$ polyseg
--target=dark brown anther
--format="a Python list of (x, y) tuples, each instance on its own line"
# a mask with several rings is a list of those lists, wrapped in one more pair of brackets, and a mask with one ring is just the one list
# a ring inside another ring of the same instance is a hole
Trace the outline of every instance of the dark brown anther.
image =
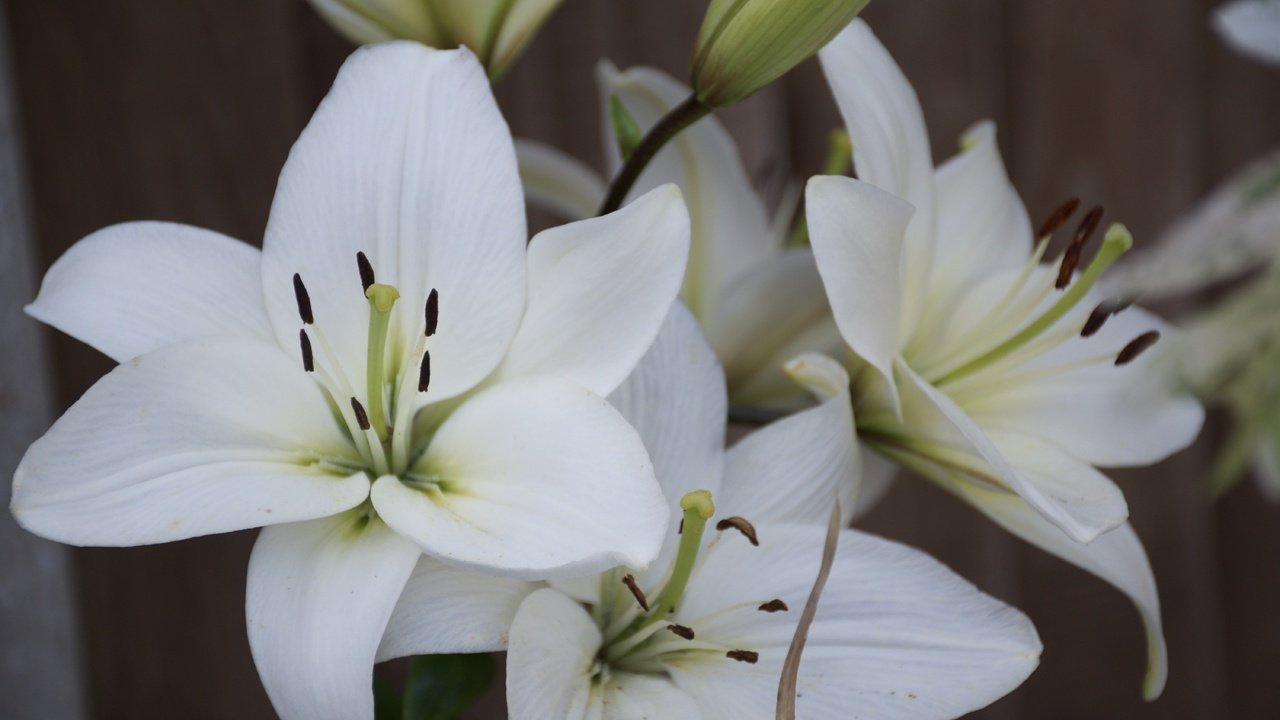
[(1115, 362), (1115, 366), (1122, 366), (1131, 362), (1157, 342), (1160, 337), (1160, 332), (1152, 330), (1142, 334), (1135, 338), (1123, 348), (1117, 356)]
[(293, 276), (293, 285), (299, 314), (303, 324), (314, 324), (314, 318), (310, 299), (307, 291), (299, 274), (295, 273)]
[(1041, 225), (1037, 238), (1044, 238), (1050, 236), (1065, 223), (1074, 213), (1078, 207), (1080, 200), (1076, 197), (1071, 197), (1060, 205), (1049, 214)]
[(430, 351), (425, 351), (420, 366), (420, 370), (418, 384), (418, 392), (427, 392), (430, 383), (431, 373), (431, 366)]
[(722, 531), (730, 527), (734, 528), (741, 532), (750, 541), (753, 546), (759, 546), (759, 541), (755, 529), (752, 524), (745, 519), (740, 517), (734, 516), (719, 521), (716, 526), (717, 531)]
[(1094, 309), (1081, 331), (1081, 337), (1091, 337), (1103, 326), (1110, 316), (1114, 315), (1129, 307), (1133, 300), (1132, 298), (1121, 298), (1103, 301)]
[(683, 531), (684, 520), (683, 517), (680, 520), (677, 533), (678, 535), (682, 535)]
[(758, 663), (759, 655), (756, 651), (739, 650), (731, 650), (726, 653), (726, 657), (733, 660), (750, 664)]
[(676, 635), (687, 640), (693, 640), (695, 636), (694, 630), (686, 626), (675, 624), (668, 624), (667, 629)]
[(787, 612), (789, 609), (786, 603), (780, 599), (774, 599), (758, 606), (758, 610), (770, 613), (781, 612)]
[(315, 371), (313, 351), (311, 343), (305, 329), (300, 329), (299, 334), (304, 370), (309, 373)]
[(362, 405), (355, 397), (351, 397), (351, 405), (357, 421), (357, 423), (361, 430), (367, 431), (371, 429), (371, 425), (368, 418), (366, 411)]
[(1069, 285), (1074, 272), (1080, 262), (1083, 248), (1100, 223), (1104, 209), (1100, 206), (1095, 206), (1083, 219), (1076, 231), (1070, 244), (1064, 252), (1063, 259), (1059, 269), (1059, 273), (1054, 287), (1060, 290), (1065, 288)]
[(374, 271), (366, 255), (361, 250), (356, 257), (363, 291), (367, 292), (369, 288), (376, 282)]
[(639, 586), (634, 577), (630, 573), (623, 576), (622, 581), (628, 588), (644, 611), (648, 612), (650, 608), (644, 593)]
[(425, 307), (425, 337), (432, 337), (436, 332), (438, 324), (439, 310), (439, 299), (437, 289), (432, 289), (429, 294)]

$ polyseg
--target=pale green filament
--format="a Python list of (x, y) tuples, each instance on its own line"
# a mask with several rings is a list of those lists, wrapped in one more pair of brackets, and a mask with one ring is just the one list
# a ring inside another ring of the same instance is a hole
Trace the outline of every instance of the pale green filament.
[(1020, 331), (991, 350), (968, 362), (934, 382), (936, 387), (982, 369), (1008, 355), (1036, 338), (1053, 325), (1080, 302), (1101, 276), (1115, 261), (1132, 247), (1132, 237), (1123, 225), (1114, 224), (1108, 230), (1099, 251), (1080, 276), (1049, 309)]
[(365, 292), (370, 304), (370, 316), (368, 340), (367, 377), (368, 418), (380, 442), (386, 443), (388, 436), (384, 406), (385, 384), (385, 350), (391, 312), (400, 293), (393, 286), (374, 283)]

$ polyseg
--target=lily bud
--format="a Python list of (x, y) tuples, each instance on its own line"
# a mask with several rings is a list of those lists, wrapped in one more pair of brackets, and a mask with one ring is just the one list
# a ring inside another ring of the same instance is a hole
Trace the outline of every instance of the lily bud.
[(485, 65), (491, 79), (498, 77), (507, 69), (546, 19), (564, 0), (309, 0), (318, 12), (338, 31), (359, 45), (397, 39), (410, 39), (437, 48), (469, 47)]
[(865, 7), (869, 0), (712, 0), (697, 38), (691, 83), (699, 100), (714, 107), (724, 107), (738, 102), (784, 74), (827, 44)]

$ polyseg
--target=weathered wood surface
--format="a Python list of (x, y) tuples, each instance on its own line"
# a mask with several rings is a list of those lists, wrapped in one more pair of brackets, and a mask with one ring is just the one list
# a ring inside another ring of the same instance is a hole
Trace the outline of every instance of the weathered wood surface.
[[(117, 221), (153, 217), (207, 226), (253, 242), (261, 237), (279, 165), (348, 49), (300, 0), (114, 0), (7, 0), (34, 212), (34, 263), (42, 270), (84, 233)], [(959, 132), (981, 117), (997, 120), (1011, 175), (1035, 216), (1072, 194), (1100, 203), (1145, 239), (1246, 159), (1280, 142), (1280, 75), (1223, 50), (1206, 23), (1215, 1), (1111, 2), (1104, 0), (878, 0), (866, 15), (916, 84), (931, 128), (935, 158), (949, 156)], [(1280, 509), (1263, 505), (1251, 488), (1242, 488), (1216, 506), (1207, 505), (1199, 485), (1208, 442), (1158, 467), (1120, 476), (1159, 580), (1173, 665), (1164, 698), (1146, 705), (1137, 697), (1144, 653), (1137, 618), (1125, 599), (1098, 580), (1016, 542), (923, 481), (903, 479), (866, 526), (931, 552), (987, 590), (1027, 610), (1047, 644), (1042, 666), (1024, 687), (975, 718), (1274, 718), (1280, 711), (1280, 521)], [(95, 718), (267, 718), (273, 716), (251, 665), (243, 630), (244, 571), (252, 534), (242, 533), (151, 548), (76, 551), (89, 704)], [(704, 3), (687, 0), (569, 0), (499, 88), (499, 98), (516, 134), (552, 143), (598, 165), (601, 154), (593, 70), (596, 59), (608, 56), (621, 66), (645, 62), (682, 75)], [(810, 65), (724, 116), (758, 185), (769, 198), (818, 167), (837, 116), (816, 68)], [(72, 402), (111, 363), (68, 339), (47, 333), (53, 352), (58, 407)]]

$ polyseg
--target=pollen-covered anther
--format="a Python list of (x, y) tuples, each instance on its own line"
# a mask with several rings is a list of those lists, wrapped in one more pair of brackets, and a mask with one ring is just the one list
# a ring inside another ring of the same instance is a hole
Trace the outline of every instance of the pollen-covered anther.
[(1042, 224), (1036, 237), (1040, 239), (1051, 236), (1058, 229), (1074, 214), (1080, 203), (1078, 197), (1071, 197), (1056, 208), (1048, 215)]
[(1109, 318), (1130, 306), (1132, 302), (1132, 297), (1102, 301), (1091, 313), (1080, 333), (1082, 337), (1090, 337), (1100, 330)]
[(371, 426), (367, 413), (365, 409), (358, 399), (352, 397), (350, 401), (358, 425), (361, 430), (366, 431), (370, 430)]
[(695, 637), (695, 633), (693, 629), (679, 624), (668, 624), (667, 629), (676, 635), (687, 640), (693, 640)]
[(358, 268), (362, 286), (362, 291), (367, 293), (368, 289), (376, 282), (373, 268), (364, 252), (360, 251), (356, 256)]
[(1070, 283), (1073, 275), (1080, 262), (1083, 249), (1088, 240), (1096, 230), (1103, 216), (1103, 207), (1095, 206), (1083, 219), (1076, 231), (1070, 244), (1064, 252), (1055, 284), (1055, 288), (1060, 290), (1066, 288)]
[(639, 586), (633, 575), (627, 574), (622, 577), (623, 584), (628, 588), (638, 603), (644, 611), (648, 612), (650, 608), (646, 597), (643, 591)]
[(433, 288), (430, 292), (425, 305), (425, 329), (424, 333), (426, 337), (431, 337), (436, 333), (438, 324), (439, 312), (439, 298), (437, 290)]
[(420, 393), (428, 391), (431, 377), (431, 359), (429, 351), (425, 351), (421, 360), (418, 383), (418, 390)]
[(310, 298), (305, 286), (299, 274), (295, 273), (292, 278), (296, 301), (300, 318), (303, 323), (309, 325), (314, 323), (314, 317)]
[(757, 609), (760, 611), (771, 613), (780, 612), (785, 612), (790, 609), (782, 599), (774, 599), (760, 605)]
[(313, 348), (305, 329), (300, 329), (299, 334), (304, 371), (310, 373), (315, 371)]
[(1115, 366), (1122, 366), (1131, 362), (1156, 343), (1160, 337), (1160, 332), (1152, 330), (1144, 333), (1136, 337), (1125, 346), (1116, 357), (1115, 362)]
[(754, 651), (742, 650), (731, 650), (726, 652), (726, 657), (733, 660), (750, 664), (754, 664), (758, 662), (759, 658), (759, 653)]
[(759, 540), (755, 528), (750, 522), (741, 517), (733, 516), (719, 521), (716, 526), (717, 531), (722, 531), (731, 527), (736, 529), (740, 532), (750, 541), (753, 546), (759, 546)]

